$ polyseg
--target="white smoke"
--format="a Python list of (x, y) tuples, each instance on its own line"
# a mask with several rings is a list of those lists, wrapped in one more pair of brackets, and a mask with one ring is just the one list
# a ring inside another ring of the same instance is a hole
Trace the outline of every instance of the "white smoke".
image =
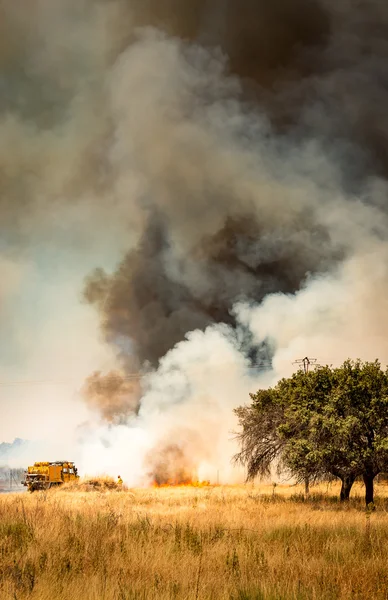
[(388, 246), (386, 242), (377, 240), (361, 253), (351, 257), (333, 273), (313, 279), (297, 294), (288, 296), (280, 294), (268, 296), (260, 306), (239, 305), (235, 308), (240, 320), (247, 325), (254, 334), (257, 341), (267, 338), (272, 339), (276, 349), (273, 361), (274, 369), (277, 375), (281, 376), (290, 369), (291, 362), (306, 355), (317, 358), (320, 363), (337, 366), (349, 357), (365, 360), (373, 360), (379, 358), (383, 366), (388, 365), (388, 331), (385, 318), (388, 308), (388, 273), (387, 268)]
[[(160, 441), (186, 445), (196, 457), (200, 477), (211, 481), (230, 482), (243, 480), (243, 473), (231, 466), (231, 458), (237, 450), (233, 437), (236, 425), (232, 409), (249, 402), (249, 393), (276, 383), (279, 378), (290, 375), (296, 368), (294, 361), (307, 355), (317, 359), (318, 363), (337, 366), (349, 357), (373, 361), (377, 356), (385, 367), (388, 363), (388, 331), (384, 324), (388, 308), (387, 278), (387, 245), (382, 242), (359, 256), (351, 258), (334, 273), (312, 279), (301, 291), (294, 295), (275, 294), (267, 297), (261, 305), (241, 304), (234, 307), (239, 324), (250, 331), (257, 343), (268, 341), (274, 349), (273, 368), (263, 371), (252, 368), (239, 349), (238, 334), (225, 326), (210, 327), (204, 332), (196, 331), (191, 333), (161, 360), (160, 368), (149, 377), (139, 417), (129, 426), (111, 430), (112, 444), (107, 451), (100, 444), (97, 456), (105, 456), (111, 470), (117, 465), (130, 485), (148, 483), (143, 464), (146, 456)], [(94, 450), (85, 461), (84, 467), (88, 472), (97, 471)], [(195, 444), (191, 446), (190, 437), (195, 433)]]

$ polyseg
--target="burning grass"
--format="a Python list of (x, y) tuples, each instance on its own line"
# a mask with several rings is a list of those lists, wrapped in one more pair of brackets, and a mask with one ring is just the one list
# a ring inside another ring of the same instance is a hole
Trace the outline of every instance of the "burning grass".
[(98, 485), (92, 493), (81, 486), (73, 493), (66, 493), (66, 489), (32, 494), (8, 495), (0, 498), (0, 598), (6, 600), (64, 600), (70, 598), (89, 600), (223, 599), (234, 600), (340, 600), (388, 599), (388, 495), (384, 486), (378, 485), (377, 509), (371, 516), (364, 513), (361, 487), (348, 506), (340, 505), (336, 498), (337, 488), (321, 487), (306, 500), (298, 488), (253, 486), (217, 487), (175, 486), (117, 492), (114, 488), (101, 494)]
[(209, 481), (198, 481), (194, 480), (178, 481), (171, 480), (163, 483), (160, 483), (156, 481), (153, 482), (152, 487), (157, 488), (185, 487), (192, 488), (196, 488), (213, 487)]

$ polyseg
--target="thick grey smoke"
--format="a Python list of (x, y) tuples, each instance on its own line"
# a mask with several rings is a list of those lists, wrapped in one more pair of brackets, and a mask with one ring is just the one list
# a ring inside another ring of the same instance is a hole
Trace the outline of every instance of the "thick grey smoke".
[[(36, 0), (22, 7), (10, 0), (2, 0), (0, 26), (0, 194), (1, 344), (11, 375), (18, 364), (18, 378), (27, 368), (39, 378), (51, 373), (75, 379), (79, 389), (84, 378), (94, 372), (85, 385), (86, 406), (112, 424), (128, 420), (150, 433), (149, 440), (176, 448), (174, 437), (190, 423), (190, 443), (178, 442), (181, 453), (208, 462), (212, 451), (219, 457), (228, 452), (221, 439), (232, 425), (231, 410), (257, 382), (251, 379), (250, 366), (271, 359), (279, 366), (279, 351), (289, 362), (307, 341), (315, 349), (320, 339), (328, 353), (337, 330), (354, 339), (343, 302), (353, 303), (352, 319), (367, 322), (379, 337), (373, 314), (383, 314), (386, 280), (381, 258), (386, 252), (388, 151), (387, 102), (388, 10), (382, 2), (254, 0)], [(138, 391), (127, 378), (133, 370), (147, 373)], [(48, 392), (28, 404), (43, 408), (53, 394)], [(61, 402), (67, 416), (72, 413), (64, 396)], [(89, 303), (97, 309), (98, 331)], [(331, 338), (321, 330), (328, 321)], [(375, 285), (376, 294), (365, 293)], [(294, 323), (287, 323), (287, 309)], [(26, 424), (32, 422), (26, 409)]]
[[(137, 17), (179, 37), (175, 40), (154, 32), (143, 33), (126, 49), (112, 72), (114, 103), (119, 118), (118, 149), (127, 153), (126, 169), (133, 167), (142, 180), (143, 194), (139, 201), (142, 216), (138, 244), (130, 250), (113, 275), (99, 269), (87, 279), (85, 297), (99, 307), (106, 338), (117, 345), (128, 366), (142, 366), (146, 360), (154, 364), (191, 330), (217, 322), (233, 324), (232, 304), (245, 300), (258, 302), (273, 292), (294, 293), (313, 273), (324, 273), (355, 248), (352, 227), (345, 235), (339, 222), (352, 208), (354, 194), (368, 196), (369, 203), (381, 205), (381, 194), (370, 195), (370, 184), (384, 169), (384, 123), (371, 118), (371, 111), (382, 111), (387, 101), (382, 69), (386, 47), (380, 5), (369, 6), (367, 19), (362, 5), (357, 8), (342, 3), (271, 2), (238, 2), (145, 3)], [(220, 45), (222, 56), (211, 45)]]

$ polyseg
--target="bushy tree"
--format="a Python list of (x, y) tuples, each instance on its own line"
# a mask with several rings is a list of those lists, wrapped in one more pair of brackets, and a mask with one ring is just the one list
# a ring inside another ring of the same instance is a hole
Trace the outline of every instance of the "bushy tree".
[(258, 476), (268, 476), (274, 463), (277, 462), (280, 470), (284, 449), (285, 441), (279, 434), (279, 428), (284, 421), (284, 416), (281, 399), (276, 389), (260, 390), (255, 394), (251, 394), (252, 405), (240, 407), (235, 410), (242, 429), (238, 436), (241, 446), (241, 452), (235, 457), (235, 461), (244, 464), (247, 468), (247, 479), (251, 480)]
[(291, 378), (281, 380), (274, 388), (259, 391), (251, 396), (252, 405), (235, 410), (241, 427), (238, 437), (241, 444), (241, 452), (234, 458), (247, 467), (248, 479), (269, 473), (271, 466), (276, 462), (279, 468), (287, 471), (299, 480), (315, 480), (327, 477), (336, 477), (342, 481), (340, 500), (347, 500), (356, 477), (361, 476), (365, 483), (367, 504), (373, 502), (373, 485), (376, 475), (388, 469), (388, 374), (382, 370), (379, 362), (365, 363), (348, 361), (338, 368), (323, 367), (306, 374), (302, 372), (295, 373)]

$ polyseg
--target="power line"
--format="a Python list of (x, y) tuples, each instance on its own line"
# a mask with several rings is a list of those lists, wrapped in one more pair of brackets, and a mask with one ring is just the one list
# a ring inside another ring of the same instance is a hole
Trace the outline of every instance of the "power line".
[(71, 385), (71, 381), (67, 380), (68, 381), (45, 381), (31, 380), (27, 381), (0, 381), (0, 386), (6, 386), (29, 385)]
[[(80, 382), (80, 379), (52, 380), (34, 380), (20, 380), (0, 381), (0, 386), (27, 386), (54, 385), (52, 386), (71, 385)], [(138, 380), (148, 376), (149, 375), (157, 374), (157, 371), (152, 371), (147, 373), (142, 373), (140, 372), (128, 374), (120, 377), (124, 381)], [(247, 365), (243, 368), (259, 371), (269, 371), (272, 367), (272, 363), (263, 361), (264, 362)], [(108, 381), (116, 379), (116, 375), (108, 375), (101, 375), (101, 378)], [(216, 366), (217, 368), (226, 366), (233, 363), (224, 363)], [(182, 373), (193, 370), (193, 368), (185, 369), (181, 369)], [(86, 376), (85, 380), (87, 380)]]

